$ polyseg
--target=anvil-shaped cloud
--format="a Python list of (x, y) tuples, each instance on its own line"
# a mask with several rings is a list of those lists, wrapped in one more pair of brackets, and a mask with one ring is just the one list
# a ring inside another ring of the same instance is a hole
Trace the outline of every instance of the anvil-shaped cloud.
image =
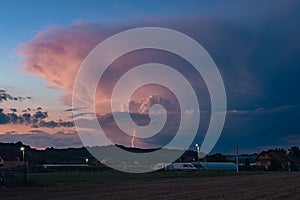
[[(235, 135), (241, 136), (241, 133), (248, 140), (253, 141), (265, 131), (273, 131), (272, 144), (279, 144), (287, 134), (296, 135), (300, 128), (290, 119), (283, 119), (282, 123), (273, 124), (269, 121), (281, 121), (278, 108), (289, 106), (293, 119), (299, 118), (299, 114), (295, 113), (299, 105), (300, 98), (298, 90), (299, 82), (300, 45), (298, 37), (300, 33), (299, 24), (299, 15), (296, 1), (284, 2), (274, 5), (271, 0), (255, 13), (261, 19), (252, 18), (254, 13), (246, 13), (243, 18), (235, 19), (231, 16), (222, 18), (204, 17), (193, 17), (182, 19), (165, 19), (149, 22), (115, 26), (110, 28), (97, 24), (81, 23), (63, 27), (53, 27), (41, 32), (33, 39), (19, 47), (19, 53), (26, 71), (32, 74), (43, 77), (53, 85), (63, 88), (65, 92), (61, 99), (65, 104), (70, 105), (74, 79), (81, 63), (88, 54), (97, 44), (110, 36), (126, 29), (144, 26), (158, 26), (175, 29), (189, 35), (204, 46), (216, 63), (223, 77), (226, 88), (229, 113), (223, 136), (231, 138)], [(145, 63), (152, 62), (162, 63), (171, 66), (187, 77), (197, 93), (202, 111), (210, 111), (210, 101), (205, 84), (200, 77), (186, 61), (169, 53), (149, 49), (139, 52), (132, 52), (127, 55), (122, 56), (113, 63), (105, 73), (105, 77), (100, 80), (96, 96), (97, 110), (101, 115), (110, 115), (110, 97), (115, 83), (123, 74), (134, 66)], [(131, 105), (132, 110), (140, 111), (140, 114), (147, 113), (149, 105), (153, 104), (149, 97), (153, 95), (158, 95), (166, 101), (162, 104), (168, 105), (167, 101), (174, 102), (173, 98), (167, 95), (166, 91), (157, 93), (149, 86), (146, 91), (133, 95)], [(246, 130), (239, 125), (252, 126)], [(273, 114), (262, 112), (265, 110), (270, 110)], [(283, 135), (287, 128), (290, 132)], [(265, 119), (269, 123), (262, 123)], [(244, 7), (240, 4), (235, 7)], [(263, 117), (268, 117), (268, 121)], [(251, 22), (255, 22), (255, 26)]]

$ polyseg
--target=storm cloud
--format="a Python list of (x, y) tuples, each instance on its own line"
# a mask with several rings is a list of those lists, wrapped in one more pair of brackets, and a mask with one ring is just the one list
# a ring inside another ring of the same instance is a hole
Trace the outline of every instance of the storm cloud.
[[(140, 23), (125, 23), (121, 26), (104, 27), (103, 25), (88, 23), (79, 23), (69, 26), (58, 26), (49, 28), (41, 32), (35, 37), (18, 48), (24, 68), (30, 73), (45, 78), (49, 83), (64, 89), (65, 92), (61, 98), (64, 103), (70, 106), (73, 85), (76, 74), (82, 61), (97, 44), (110, 36), (124, 30), (131, 28), (146, 26), (155, 26), (171, 28), (186, 34), (200, 43), (209, 53), (219, 68), (225, 84), (227, 94), (228, 112), (225, 128), (217, 146), (221, 149), (239, 143), (246, 148), (251, 147), (247, 144), (250, 140), (255, 147), (273, 144), (285, 144), (300, 133), (300, 129), (298, 125), (300, 101), (299, 85), (300, 63), (300, 26), (299, 1), (292, 1), (266, 1), (258, 6), (257, 3), (239, 3), (233, 6), (237, 11), (235, 16), (228, 14), (212, 17), (197, 16), (186, 18), (167, 18)], [(188, 63), (164, 52), (149, 51), (133, 52), (129, 55), (122, 57), (112, 64), (106, 72), (106, 77), (101, 79), (96, 98), (99, 112), (110, 115), (110, 95), (116, 80), (131, 67), (140, 64), (154, 61), (172, 66), (188, 78), (196, 91), (204, 111), (209, 110), (210, 106), (209, 98), (205, 84)], [(149, 107), (156, 102), (168, 106), (168, 101), (151, 101), (148, 97), (157, 93), (150, 93), (139, 98), (131, 99), (132, 107), (141, 114), (149, 112)], [(162, 99), (168, 99), (161, 93)], [(194, 139), (199, 141), (201, 137)], [(14, 119), (14, 115), (9, 117)]]

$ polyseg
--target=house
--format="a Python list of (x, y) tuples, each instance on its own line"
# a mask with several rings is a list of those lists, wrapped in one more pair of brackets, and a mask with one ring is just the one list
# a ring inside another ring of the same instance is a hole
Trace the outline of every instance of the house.
[[(257, 154), (247, 155), (249, 154), (243, 154), (238, 156), (239, 169), (242, 170), (255, 170), (256, 168), (256, 162)], [(235, 159), (234, 160), (235, 162)]]
[(16, 151), (7, 150), (3, 151), (4, 150), (0, 151), (0, 167), (15, 167), (23, 165), (23, 162)]
[(285, 152), (278, 150), (267, 150), (269, 151), (264, 151), (259, 154), (256, 159), (256, 164), (257, 168), (267, 170), (267, 171), (272, 170), (287, 170), (291, 169), (293, 164), (292, 160)]

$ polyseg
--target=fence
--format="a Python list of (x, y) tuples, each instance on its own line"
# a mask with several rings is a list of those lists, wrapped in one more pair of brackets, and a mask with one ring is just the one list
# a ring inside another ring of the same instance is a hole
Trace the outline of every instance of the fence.
[(9, 169), (1, 169), (0, 174), (0, 187), (11, 187), (22, 186), (26, 185), (27, 181), (27, 173), (26, 169), (19, 169), (11, 168)]

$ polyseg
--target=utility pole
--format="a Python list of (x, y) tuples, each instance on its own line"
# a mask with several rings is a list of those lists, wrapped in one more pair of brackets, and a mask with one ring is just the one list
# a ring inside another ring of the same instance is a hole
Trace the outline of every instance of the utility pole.
[(239, 172), (239, 167), (238, 154), (238, 143), (236, 146), (236, 171)]

